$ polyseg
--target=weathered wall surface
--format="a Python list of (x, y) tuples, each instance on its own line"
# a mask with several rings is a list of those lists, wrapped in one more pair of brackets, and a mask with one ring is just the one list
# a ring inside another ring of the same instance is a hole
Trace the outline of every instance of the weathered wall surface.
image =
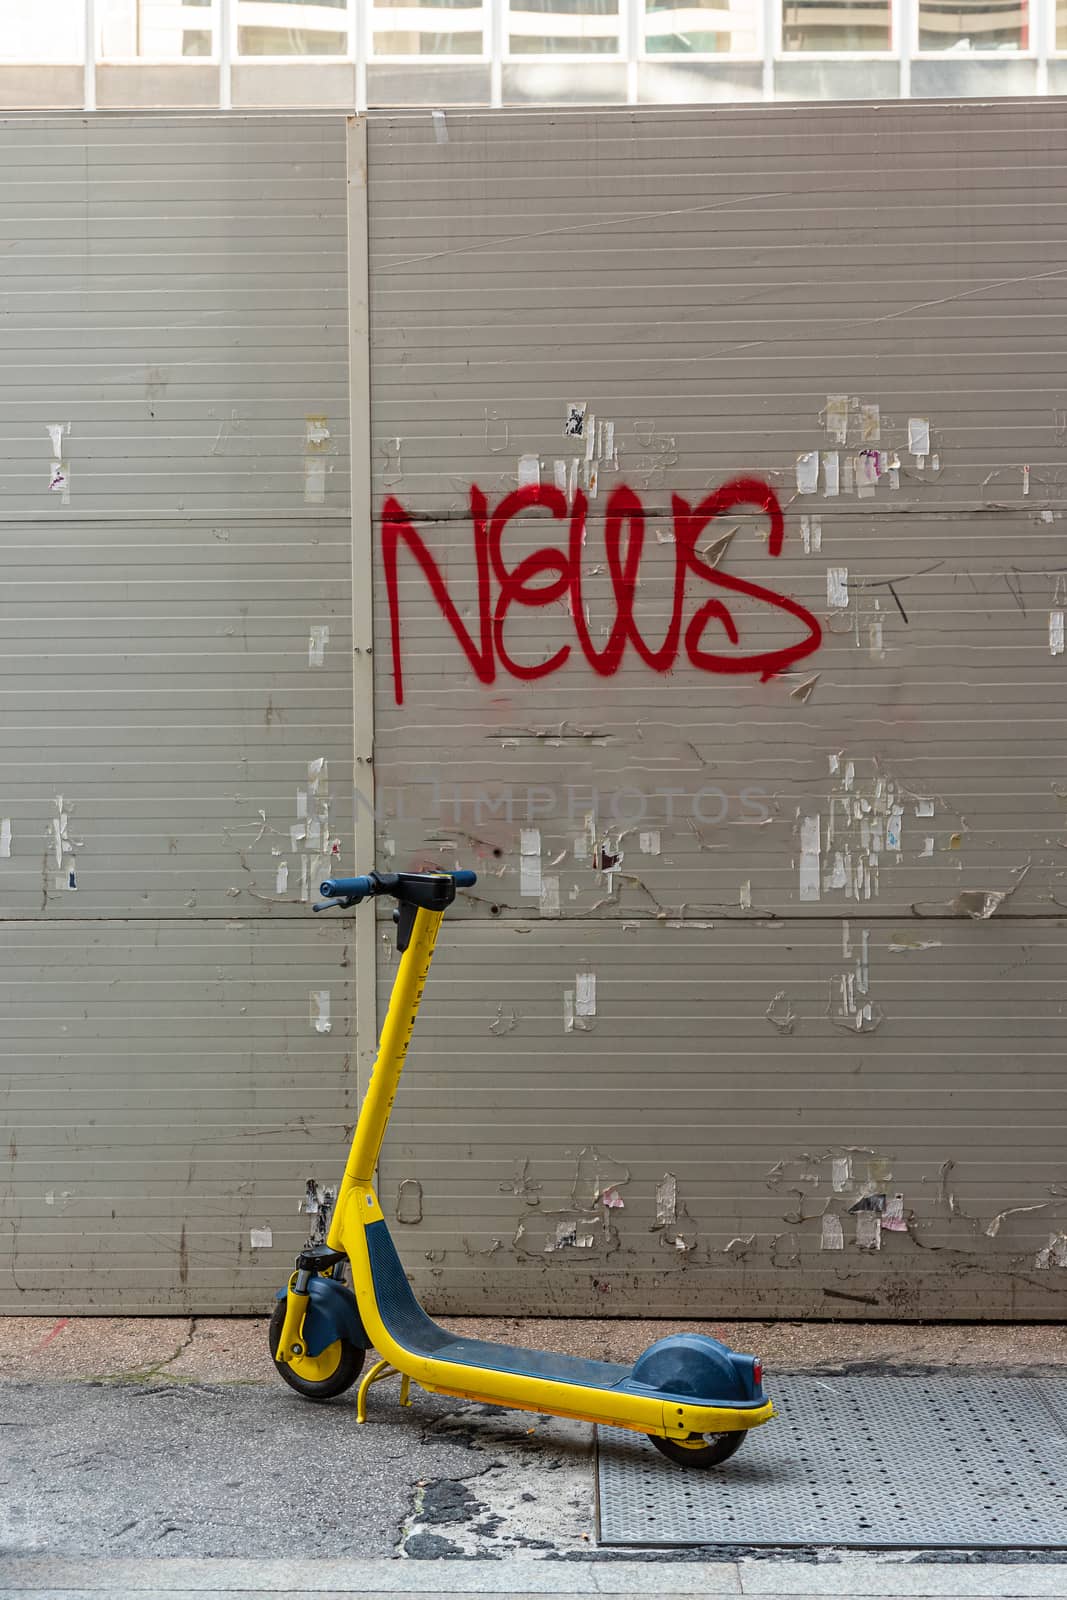
[(445, 939), (387, 1147), (382, 1186), (411, 1269), (438, 1308), (1049, 1317), (1062, 1308), (1067, 1229), (1062, 1056), (1065, 875), (1063, 715), (1067, 397), (1062, 374), (1065, 132), (1056, 106), (1021, 103), (379, 118), (369, 128), (380, 860), (476, 865), (482, 881)]
[(11, 118), (0, 124), (0, 288), (6, 366), (0, 412), (0, 906), (3, 971), (0, 1307), (6, 1310), (261, 1309), (315, 1220), (301, 1213), (308, 1179), (335, 1182), (355, 1094), (349, 1070), (351, 925), (310, 918), (306, 899), (326, 860), (350, 867), (352, 725), (344, 125), (340, 119)]

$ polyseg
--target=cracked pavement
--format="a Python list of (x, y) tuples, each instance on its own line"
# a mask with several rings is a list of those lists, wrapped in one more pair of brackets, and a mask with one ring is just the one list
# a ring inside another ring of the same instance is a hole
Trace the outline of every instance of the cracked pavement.
[[(585, 1425), (413, 1392), (413, 1408), (400, 1409), (395, 1379), (371, 1389), (366, 1427), (355, 1423), (355, 1390), (324, 1404), (308, 1404), (280, 1382), (267, 1352), (265, 1318), (8, 1318), (0, 1358), (0, 1555), (29, 1557), (287, 1558), (313, 1535), (319, 1558), (604, 1560), (612, 1553), (595, 1549), (592, 1429)], [(733, 1342), (758, 1350), (778, 1369), (838, 1371), (863, 1362), (886, 1368), (1005, 1366), (1061, 1371), (1067, 1362), (1067, 1326), (1009, 1328), (764, 1324), (730, 1328)], [(673, 1325), (632, 1321), (566, 1322), (441, 1318), (458, 1331), (625, 1361)]]

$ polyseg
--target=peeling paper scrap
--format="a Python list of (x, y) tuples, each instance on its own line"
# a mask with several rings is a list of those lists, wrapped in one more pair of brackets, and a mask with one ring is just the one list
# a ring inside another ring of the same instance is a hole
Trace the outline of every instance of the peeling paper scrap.
[(818, 489), (819, 463), (819, 451), (808, 451), (797, 456), (795, 466), (797, 491), (801, 494), (816, 494)]
[(801, 823), (801, 855), (799, 871), (799, 897), (801, 901), (811, 901), (820, 899), (821, 839), (821, 816), (805, 817)]
[(0, 818), (0, 858), (7, 859), (11, 857), (12, 851), (12, 827), (10, 818)]
[(876, 1211), (866, 1211), (856, 1214), (855, 1233), (855, 1240), (858, 1247), (865, 1249), (879, 1250), (881, 1246), (882, 1216)]
[(542, 890), (541, 845), (541, 835), (539, 829), (521, 829), (520, 834), (520, 895), (540, 898)]
[(898, 1232), (907, 1232), (907, 1224), (904, 1213), (904, 1196), (900, 1193), (887, 1197), (885, 1207), (881, 1217), (881, 1226), (883, 1230)]
[(568, 402), (566, 407), (563, 434), (564, 438), (583, 438), (585, 430), (585, 420), (587, 412), (587, 402)]
[(660, 1228), (674, 1224), (677, 1219), (677, 1180), (674, 1174), (667, 1172), (656, 1187), (655, 1194), (656, 1216), (655, 1227)]
[(1056, 656), (1064, 652), (1064, 611), (1051, 611), (1049, 618), (1049, 647), (1051, 656)]
[(438, 145), (447, 144), (449, 138), (445, 113), (443, 110), (432, 110), (431, 117), (435, 140)]
[(273, 1235), (272, 1230), (269, 1226), (262, 1228), (250, 1228), (250, 1245), (252, 1249), (268, 1249), (273, 1247)]
[(322, 667), (324, 663), (325, 650), (329, 641), (330, 633), (329, 627), (324, 625), (312, 625), (310, 629), (308, 663), (312, 667)]
[(831, 1167), (831, 1180), (832, 1188), (835, 1193), (846, 1193), (852, 1188), (852, 1178), (851, 1157), (832, 1158)]
[(849, 604), (848, 577), (848, 569), (843, 567), (832, 567), (827, 569), (827, 603), (830, 607), (838, 609), (846, 609)]
[(320, 1034), (326, 1034), (332, 1031), (332, 1024), (330, 1019), (331, 1001), (330, 990), (310, 991), (310, 1020), (315, 1031)]
[(326, 462), (321, 457), (306, 456), (304, 462), (304, 502), (311, 504), (324, 504), (325, 496)]
[(848, 395), (835, 394), (827, 396), (824, 418), (827, 432), (835, 443), (842, 444), (846, 442), (848, 425), (849, 399)]
[(592, 973), (577, 973), (575, 983), (575, 1016), (592, 1017), (596, 1015), (596, 975)]
[(59, 493), (63, 504), (69, 504), (70, 498), (70, 470), (68, 461), (57, 460), (51, 463), (48, 487), (50, 492)]
[(908, 418), (908, 449), (910, 454), (919, 457), (924, 457), (930, 454), (930, 425), (928, 419), (922, 418)]
[(585, 445), (585, 459), (588, 464), (594, 460), (596, 439), (596, 414), (589, 414), (586, 420), (584, 433)]
[(540, 464), (539, 457), (535, 454), (524, 454), (519, 457), (518, 462), (517, 481), (519, 487), (540, 487)]
[(840, 1217), (830, 1212), (822, 1216), (820, 1250), (844, 1250), (844, 1235), (842, 1222)]

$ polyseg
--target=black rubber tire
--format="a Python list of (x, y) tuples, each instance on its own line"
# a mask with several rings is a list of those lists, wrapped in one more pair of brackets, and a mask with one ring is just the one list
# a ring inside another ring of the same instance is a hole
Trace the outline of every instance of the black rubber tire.
[(671, 1461), (684, 1467), (705, 1469), (721, 1465), (734, 1456), (746, 1440), (747, 1433), (744, 1429), (738, 1431), (706, 1436), (707, 1442), (699, 1447), (685, 1445), (676, 1440), (653, 1435), (649, 1436), (652, 1444)]
[[(344, 1393), (358, 1380), (365, 1362), (366, 1351), (342, 1339), (340, 1363), (327, 1379), (312, 1381), (301, 1377), (287, 1364), (275, 1361), (276, 1370), (286, 1383), (304, 1398), (313, 1401), (325, 1401)], [(286, 1302), (283, 1298), (277, 1302), (270, 1321), (268, 1335), (271, 1357), (275, 1357), (285, 1317)]]

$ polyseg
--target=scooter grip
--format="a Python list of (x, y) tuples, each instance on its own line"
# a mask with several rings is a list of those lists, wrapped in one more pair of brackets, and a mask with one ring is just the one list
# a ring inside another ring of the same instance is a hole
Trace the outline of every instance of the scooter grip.
[(319, 886), (320, 893), (327, 898), (350, 898), (356, 901), (365, 898), (374, 892), (374, 883), (368, 875), (350, 878), (333, 878), (322, 881)]
[(462, 869), (450, 873), (457, 888), (469, 888), (474, 886), (477, 882), (477, 875), (473, 870), (467, 869)]

